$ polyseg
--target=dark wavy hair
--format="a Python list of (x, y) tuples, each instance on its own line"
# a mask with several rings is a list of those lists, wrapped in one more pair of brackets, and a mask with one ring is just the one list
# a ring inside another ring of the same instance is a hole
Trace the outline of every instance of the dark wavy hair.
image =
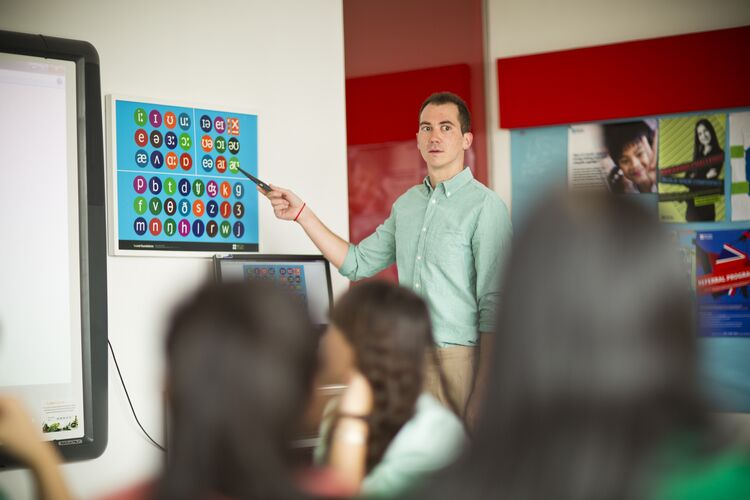
[(698, 384), (696, 325), (688, 280), (654, 215), (632, 198), (592, 194), (550, 194), (534, 209), (516, 235), (503, 280), (504, 300), (500, 307), (490, 376), (487, 381), (486, 398), (471, 448), (454, 469), (440, 475), (424, 498), (437, 499), (461, 498), (467, 500), (491, 498), (535, 500), (629, 500), (643, 497), (653, 473), (660, 471), (659, 457), (681, 436), (707, 436), (709, 414)]
[(710, 146), (711, 144), (711, 156), (721, 154), (723, 153), (723, 149), (719, 143), (715, 129), (708, 119), (703, 118), (697, 121), (694, 130), (694, 160), (696, 160), (704, 157), (702, 150), (702, 144), (699, 142), (697, 129), (699, 125), (703, 125), (710, 132), (711, 138)]
[(619, 161), (624, 150), (629, 146), (640, 141), (641, 137), (645, 137), (650, 144), (653, 144), (654, 138), (654, 132), (645, 121), (635, 121), (633, 122), (612, 123), (603, 125), (604, 140), (605, 146), (611, 159), (619, 166)]
[(416, 401), (422, 391), (424, 360), (432, 344), (431, 326), (427, 307), (423, 300), (408, 289), (381, 281), (370, 281), (354, 287), (341, 297), (331, 312), (331, 321), (342, 333), (353, 348), (356, 367), (369, 382), (373, 391), (373, 410), (369, 420), (370, 428), (367, 445), (366, 468), (368, 472), (380, 461), (388, 446), (399, 430), (414, 414)]
[(172, 433), (165, 470), (158, 486), (156, 498), (182, 500), (211, 498), (215, 494), (241, 499), (291, 499), (303, 497), (293, 486), (290, 444), (309, 397), (315, 368), (317, 336), (302, 305), (284, 292), (266, 283), (254, 282), (205, 286), (175, 310), (166, 339), (168, 399), (172, 418)]

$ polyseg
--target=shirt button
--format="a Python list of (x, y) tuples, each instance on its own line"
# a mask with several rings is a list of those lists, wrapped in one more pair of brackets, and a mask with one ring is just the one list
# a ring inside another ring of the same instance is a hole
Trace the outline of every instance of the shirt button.
[(420, 288), (420, 284), (418, 283), (416, 283), (415, 286), (415, 288)]
[(446, 194), (447, 197), (450, 197), (451, 195), (450, 191), (449, 193), (448, 191)]
[(426, 231), (426, 227), (423, 227), (422, 230), (422, 232), (425, 232)]
[(435, 198), (434, 200), (433, 198), (432, 203), (435, 204), (436, 202)]
[(421, 256), (419, 254), (417, 257), (417, 260), (421, 260)]

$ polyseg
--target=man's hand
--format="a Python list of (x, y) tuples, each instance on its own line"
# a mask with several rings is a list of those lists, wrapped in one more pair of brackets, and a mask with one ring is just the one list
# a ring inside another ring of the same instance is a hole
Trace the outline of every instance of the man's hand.
[(271, 185), (272, 190), (267, 192), (258, 187), (258, 191), (266, 196), (270, 200), (276, 217), (282, 220), (293, 221), (303, 207), (303, 201), (295, 194), (292, 191)]

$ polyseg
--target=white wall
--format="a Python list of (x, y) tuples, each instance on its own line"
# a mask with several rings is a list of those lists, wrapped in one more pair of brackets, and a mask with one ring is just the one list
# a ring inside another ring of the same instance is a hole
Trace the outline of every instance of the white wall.
[(486, 12), (487, 32), (487, 55), (489, 124), (491, 151), (490, 170), (493, 187), (511, 208), (510, 165), (510, 133), (499, 128), (496, 62), (498, 58), (621, 42), (748, 25), (750, 24), (750, 3), (746, 0), (540, 0), (487, 0)]
[[(224, 0), (220, 2), (135, 0), (125, 2), (86, 0), (3, 0), (0, 4), (0, 29), (87, 40), (97, 48), (101, 63), (102, 92), (167, 99), (259, 110), (259, 168), (262, 179), (294, 189), (337, 234), (348, 237), (342, 7), (340, 0)], [(161, 386), (163, 329), (171, 307), (210, 274), (209, 259), (179, 258), (108, 258), (109, 333), (140, 420), (158, 441), (163, 443)], [(101, 459), (66, 465), (64, 471), (76, 496), (91, 498), (147, 478), (156, 472), (164, 455), (149, 444), (134, 422), (111, 360), (109, 378), (109, 444)], [(266, 203), (261, 203), (260, 225), (261, 253), (316, 253), (314, 247), (295, 224), (276, 221)], [(0, 471), (0, 489), (16, 500), (33, 497), (30, 477), (26, 471)], [(341, 292), (347, 283), (336, 274), (334, 281), (335, 292)]]

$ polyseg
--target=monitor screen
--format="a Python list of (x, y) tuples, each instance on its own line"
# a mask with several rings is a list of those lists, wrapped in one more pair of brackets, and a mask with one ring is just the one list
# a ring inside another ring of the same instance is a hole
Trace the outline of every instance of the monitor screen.
[[(50, 38), (42, 40), (42, 36), (0, 32), (0, 151), (0, 162), (4, 175), (0, 187), (2, 242), (0, 257), (0, 393), (21, 399), (44, 440), (54, 441), (67, 459), (91, 458), (103, 452), (106, 441), (106, 256), (101, 113), (97, 52), (87, 43)], [(0, 444), (0, 466), (15, 464), (14, 460), (3, 456)]]
[(308, 308), (311, 319), (315, 324), (322, 326), (328, 324), (328, 312), (332, 303), (332, 288), (329, 262), (321, 256), (277, 255), (258, 255), (248, 256), (236, 256), (216, 257), (215, 262), (216, 278), (221, 281), (232, 280), (250, 280), (254, 279), (274, 282), (285, 288), (301, 298)]

